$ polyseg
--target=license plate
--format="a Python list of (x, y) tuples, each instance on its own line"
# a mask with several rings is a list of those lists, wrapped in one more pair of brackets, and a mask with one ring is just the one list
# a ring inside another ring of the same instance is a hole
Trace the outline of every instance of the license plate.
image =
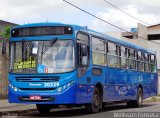
[(30, 100), (41, 100), (41, 96), (30, 96)]

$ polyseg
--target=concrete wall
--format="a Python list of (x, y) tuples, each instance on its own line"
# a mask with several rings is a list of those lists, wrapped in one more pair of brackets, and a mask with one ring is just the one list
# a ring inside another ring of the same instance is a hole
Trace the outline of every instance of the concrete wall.
[(152, 26), (148, 27), (148, 34), (160, 34), (160, 25), (155, 25), (157, 26)]
[[(3, 57), (1, 51), (2, 53), (2, 48), (1, 48), (4, 41), (1, 40), (0, 43), (0, 100), (2, 98), (6, 98), (8, 93), (7, 91), (8, 89), (7, 85), (8, 87), (8, 79), (7, 78), (9, 66), (9, 60), (5, 59), (7, 58), (9, 58), (5, 55), (4, 54), (5, 58)], [(8, 50), (7, 51), (8, 53)]]
[[(7, 79), (9, 64), (9, 60), (8, 60), (2, 56), (2, 46), (3, 42), (8, 42), (8, 40), (6, 39), (0, 38), (0, 99), (2, 98), (6, 98), (8, 93), (7, 91), (8, 87), (7, 88), (8, 84), (8, 79)], [(5, 27), (8, 26), (14, 27), (19, 25), (5, 21), (0, 20), (0, 33), (4, 32), (5, 31)], [(9, 49), (9, 48), (8, 46), (7, 50), (8, 48), (7, 53)]]

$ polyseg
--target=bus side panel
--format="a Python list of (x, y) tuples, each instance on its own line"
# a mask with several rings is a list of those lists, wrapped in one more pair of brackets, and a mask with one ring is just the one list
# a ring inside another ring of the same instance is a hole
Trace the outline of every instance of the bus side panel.
[(149, 97), (150, 96), (149, 92), (150, 94), (149, 86), (148, 85), (144, 85), (143, 88), (143, 97), (144, 99)]
[(154, 85), (149, 87), (150, 92), (150, 96), (156, 96), (157, 94), (157, 86)]
[(88, 85), (86, 84), (77, 84), (77, 88), (76, 99), (76, 103), (79, 104), (84, 103), (88, 103), (88, 94), (87, 93), (88, 89)]
[(149, 89), (150, 93), (150, 96), (156, 96), (157, 94), (157, 82), (158, 84), (157, 80), (157, 76), (158, 78), (157, 74), (149, 74), (148, 77), (149, 75), (150, 83)]
[(127, 74), (126, 70), (124, 70), (116, 68), (108, 68), (108, 75), (106, 75), (108, 79), (106, 82), (107, 83), (106, 85), (105, 92), (106, 92), (105, 96), (106, 100), (111, 101), (120, 101), (122, 99), (123, 95), (126, 91), (126, 87), (125, 87), (127, 80)]
[(154, 74), (152, 74), (151, 77), (151, 84), (153, 85), (151, 89), (152, 90), (151, 94), (151, 96), (153, 91), (153, 95), (158, 95), (158, 74), (156, 73)]
[(129, 88), (128, 91), (128, 96), (126, 96), (126, 98), (127, 100), (129, 95), (132, 100), (136, 99), (137, 93), (138, 77), (139, 78), (140, 77), (139, 73), (133, 70), (128, 70), (128, 74), (127, 83)]
[[(143, 98), (147, 98), (151, 96), (156, 95), (157, 91), (156, 84), (156, 75), (154, 75), (150, 73), (141, 72), (129, 70), (128, 73), (128, 86), (132, 87), (131, 88), (129, 92), (130, 93), (132, 93), (129, 95), (133, 97), (133, 99), (136, 99), (137, 94), (138, 86), (141, 85), (143, 90)], [(127, 96), (126, 97), (127, 99)]]
[(150, 84), (153, 85), (157, 86), (158, 82), (158, 75), (155, 73), (151, 74), (150, 75), (150, 79), (151, 77)]
[[(76, 103), (79, 104), (87, 103), (91, 103), (92, 99), (93, 99), (93, 95), (94, 89), (96, 84), (99, 83), (102, 85), (102, 89), (103, 89), (103, 85), (105, 84), (101, 84), (105, 82), (105, 76), (104, 76), (106, 72), (106, 69), (104, 67), (94, 66), (93, 67), (91, 66), (87, 69), (86, 73), (83, 74), (85, 75), (80, 76), (82, 77), (77, 78), (77, 92)], [(99, 71), (100, 69), (101, 73), (99, 75)], [(93, 69), (95, 69), (94, 73), (93, 70)]]
[(143, 93), (143, 98), (146, 98), (150, 97), (150, 89), (151, 81), (151, 77), (149, 73), (141, 73), (141, 74), (143, 77), (142, 81)]

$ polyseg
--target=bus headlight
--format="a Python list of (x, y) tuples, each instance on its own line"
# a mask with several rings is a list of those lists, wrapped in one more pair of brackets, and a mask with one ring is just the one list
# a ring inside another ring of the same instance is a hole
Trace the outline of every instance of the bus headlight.
[(18, 88), (13, 86), (10, 82), (9, 87), (11, 87), (14, 91), (18, 91)]
[(59, 92), (63, 92), (62, 91), (67, 89), (73, 85), (75, 83), (73, 81), (69, 82), (69, 83), (62, 86), (63, 87), (58, 87), (57, 91)]
[(65, 85), (64, 84), (63, 89), (66, 89), (68, 87)]
[(14, 87), (13, 91), (14, 89), (14, 91), (18, 91), (18, 88)]
[(9, 87), (11, 87), (12, 86), (10, 82)]
[(67, 86), (70, 87), (71, 85), (71, 83), (68, 83)]
[(60, 87), (58, 87), (58, 92), (61, 92), (62, 90), (62, 88)]

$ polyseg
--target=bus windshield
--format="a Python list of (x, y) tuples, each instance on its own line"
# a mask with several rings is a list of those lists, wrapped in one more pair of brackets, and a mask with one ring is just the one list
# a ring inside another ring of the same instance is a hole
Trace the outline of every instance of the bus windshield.
[(10, 72), (15, 73), (29, 73), (27, 74), (36, 73), (60, 73), (72, 71), (75, 67), (75, 61), (74, 44), (72, 40), (60, 40), (54, 39), (51, 41), (32, 41), (12, 42), (11, 45), (11, 51), (10, 55), (11, 59), (10, 68)]

